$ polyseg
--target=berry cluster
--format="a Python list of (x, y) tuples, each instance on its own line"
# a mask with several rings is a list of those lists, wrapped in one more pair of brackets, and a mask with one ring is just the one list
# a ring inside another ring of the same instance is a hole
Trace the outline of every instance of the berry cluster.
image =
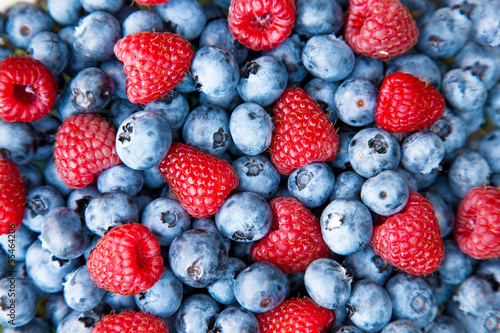
[(166, 333), (342, 333), (351, 332), (390, 333), (500, 333), (500, 24), (499, 0), (44, 0), (11, 4), (0, 16), (0, 332), (60, 333), (139, 332)]

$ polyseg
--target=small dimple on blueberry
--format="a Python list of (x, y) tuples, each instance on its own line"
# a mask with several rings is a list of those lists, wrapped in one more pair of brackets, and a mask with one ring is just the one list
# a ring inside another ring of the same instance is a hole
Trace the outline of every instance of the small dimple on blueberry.
[(179, 217), (175, 211), (168, 211), (166, 212), (162, 212), (161, 215), (161, 219), (163, 224), (166, 224), (170, 227), (174, 227), (177, 225), (177, 221), (179, 218)]
[(198, 281), (203, 277), (204, 271), (203, 273), (203, 268), (200, 264), (202, 257), (201, 257), (196, 260), (195, 260), (191, 266), (187, 268), (187, 274), (196, 281)]

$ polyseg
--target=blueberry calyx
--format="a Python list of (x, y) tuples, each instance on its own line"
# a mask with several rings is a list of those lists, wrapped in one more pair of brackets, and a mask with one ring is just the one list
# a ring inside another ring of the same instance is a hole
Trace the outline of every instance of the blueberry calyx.
[(51, 257), (51, 261), (56, 262), (59, 264), (59, 267), (63, 267), (64, 265), (65, 264), (69, 262), (69, 260), (67, 259), (63, 259), (56, 257), (52, 255)]
[(85, 316), (78, 318), (78, 321), (83, 323), (85, 328), (91, 328), (95, 326), (96, 322), (97, 321), (93, 318)]
[(387, 143), (383, 140), (384, 138), (379, 134), (378, 134), (372, 139), (370, 139), (368, 143), (369, 147), (370, 148), (374, 148), (375, 151), (380, 154), (384, 154), (387, 153)]
[(446, 41), (442, 39), (437, 36), (433, 35), (429, 37), (429, 39), (428, 43), (431, 48), (439, 52), (440, 51), (442, 51), (441, 47), (443, 43)]
[(227, 143), (227, 139), (229, 138), (229, 134), (228, 133), (224, 133), (224, 131), (222, 127), (220, 127), (217, 132), (216, 131), (213, 135), (213, 144), (212, 148), (225, 147)]
[(428, 304), (428, 300), (426, 296), (422, 294), (418, 294), (420, 295), (415, 296), (412, 301), (411, 306), (415, 311), (415, 312), (420, 313), (424, 312), (427, 308)]
[(126, 141), (130, 142), (131, 140), (131, 136), (133, 132), (133, 125), (129, 122), (123, 126), (122, 125), (122, 129), (124, 132), (119, 135), (118, 140), (122, 143), (124, 143)]
[(33, 218), (39, 215), (44, 215), (47, 211), (48, 207), (46, 205), (44, 201), (39, 195), (36, 195), (28, 201), (26, 203), (26, 208), (29, 212), (31, 218)]
[(371, 259), (377, 269), (378, 269), (379, 273), (383, 273), (385, 271), (391, 270), (387, 264), (380, 256), (376, 255)]
[(255, 176), (257, 176), (263, 171), (264, 167), (262, 162), (252, 160), (248, 162), (243, 165), (247, 168), (246, 176), (250, 177)]
[(241, 72), (241, 76), (246, 79), (251, 75), (249, 74), (256, 74), (258, 71), (260, 67), (260, 65), (256, 62), (251, 61), (253, 62), (247, 62), (247, 64), (242, 68)]
[(244, 234), (239, 231), (236, 231), (232, 236), (231, 238), (236, 241), (249, 241), (253, 240), (253, 235), (249, 234)]
[(261, 308), (265, 308), (269, 307), (272, 303), (272, 300), (268, 298), (266, 298), (262, 300), (259, 305), (260, 305)]
[(350, 303), (346, 303), (345, 306), (347, 310), (347, 317), (350, 318), (353, 316), (356, 311), (356, 310), (355, 306), (351, 305)]
[(0, 148), (0, 157), (7, 160), (10, 160), (11, 152), (9, 150), (4, 148)]
[(179, 217), (176, 211), (168, 211), (166, 212), (162, 212), (161, 215), (161, 219), (163, 224), (167, 224), (169, 228), (175, 227), (177, 224), (178, 219), (179, 221)]
[(345, 222), (346, 217), (345, 216), (333, 213), (329, 213), (331, 214), (328, 214), (326, 222), (326, 230), (330, 231), (337, 228), (340, 228)]
[(307, 185), (311, 179), (311, 174), (306, 170), (299, 170), (299, 171), (295, 179), (295, 181), (298, 187), (299, 191), (307, 187)]
[(200, 264), (202, 257), (201, 257), (196, 260), (195, 260), (191, 266), (187, 268), (187, 274), (196, 281), (198, 281), (203, 277), (204, 273), (203, 268)]

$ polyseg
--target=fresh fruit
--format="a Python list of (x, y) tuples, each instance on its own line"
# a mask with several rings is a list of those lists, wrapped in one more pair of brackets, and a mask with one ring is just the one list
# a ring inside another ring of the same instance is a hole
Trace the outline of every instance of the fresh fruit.
[(123, 312), (116, 314), (111, 314), (104, 316), (101, 321), (96, 324), (90, 333), (131, 333), (138, 332), (161, 333), (169, 333), (168, 327), (163, 320), (151, 314), (140, 312), (133, 312)]
[(116, 43), (114, 47), (114, 52), (117, 58), (124, 63), (124, 69), (127, 76), (127, 85), (126, 90), (129, 100), (133, 103), (147, 104), (164, 96), (171, 91), (185, 76), (191, 62), (193, 56), (193, 52), (189, 43), (180, 36), (172, 33), (138, 32), (133, 34), (125, 36)]
[(170, 0), (135, 0), (136, 3), (140, 5), (147, 6), (157, 5), (165, 3), (169, 1)]
[(270, 232), (261, 240), (255, 243), (251, 249), (251, 256), (254, 261), (269, 261), (273, 263), (286, 273), (291, 273), (304, 272), (310, 263), (319, 258), (328, 258), (331, 254), (330, 250), (322, 238), (319, 220), (302, 204), (297, 199), (275, 198), (270, 201), (273, 214), (273, 224)]
[(96, 284), (99, 287), (121, 295), (134, 295), (149, 289), (157, 282), (164, 271), (163, 264), (163, 259), (160, 253), (160, 245), (156, 238), (145, 225), (137, 224), (133, 223), (131, 224), (124, 224), (113, 228), (101, 238), (95, 247), (91, 252), (87, 260), (87, 265), (92, 279)]
[(380, 88), (375, 113), (375, 123), (387, 131), (395, 133), (402, 133), (421, 130), (429, 126), (436, 121), (443, 115), (445, 107), (444, 97), (437, 89), (409, 73), (396, 72), (386, 76)]
[(197, 150), (193, 147), (182, 143), (177, 142), (172, 144), (167, 155), (159, 165), (159, 169), (168, 185), (186, 211), (193, 216), (199, 218), (205, 218), (215, 214), (218, 209), (224, 202), (230, 191), (234, 189), (238, 186), (238, 180), (233, 169), (227, 162)]
[(356, 53), (375, 58), (386, 60), (404, 53), (414, 46), (417, 42), (419, 33), (416, 23), (408, 9), (398, 0), (350, 0), (350, 2), (344, 26), (344, 35), (347, 42)]
[(500, 189), (489, 186), (484, 187), (473, 187), (462, 200), (456, 214), (456, 221), (453, 233), (455, 240), (461, 250), (471, 256), (478, 259), (491, 259), (500, 256)]
[(25, 188), (25, 184), (21, 176), (17, 167), (13, 162), (0, 158), (0, 235), (12, 233), (17, 229), (23, 220), (25, 209), (25, 199), (26, 193)]
[(17, 56), (12, 56), (6, 58), (0, 62), (0, 117), (6, 121), (28, 122), (35, 121), (48, 114), (53, 108), (55, 103), (58, 85), (52, 73), (39, 61), (33, 58)]
[(374, 225), (373, 237), (370, 243), (376, 253), (384, 260), (407, 273), (415, 275), (428, 275), (435, 271), (439, 266), (444, 255), (444, 247), (438, 222), (430, 202), (417, 192), (411, 192), (406, 205), (399, 213), (386, 217), (379, 216)]
[(105, 120), (98, 115), (92, 114), (78, 114), (65, 119), (57, 132), (54, 150), (55, 165), (59, 175), (66, 185), (70, 188), (82, 188), (96, 181), (99, 174), (108, 168), (121, 163), (116, 152), (115, 143), (116, 130)]
[(234, 38), (247, 47), (254, 50), (268, 50), (276, 47), (290, 34), (294, 24), (295, 14), (295, 8), (293, 0), (260, 0), (256, 1), (242, 0), (233, 0), (230, 5), (228, 17), (229, 28)]
[(288, 175), (295, 169), (312, 162), (330, 161), (334, 159), (337, 153), (339, 143), (339, 139), (333, 124), (310, 96), (301, 88), (287, 89), (278, 100), (273, 109), (274, 117), (273, 123), (275, 127), (270, 148), (271, 159), (281, 174)]

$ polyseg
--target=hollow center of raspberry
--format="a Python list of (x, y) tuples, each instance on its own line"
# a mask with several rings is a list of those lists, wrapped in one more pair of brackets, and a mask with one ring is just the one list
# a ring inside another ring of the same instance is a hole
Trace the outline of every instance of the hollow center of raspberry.
[(13, 95), (17, 102), (21, 103), (25, 105), (29, 105), (33, 103), (36, 99), (37, 98), (36, 93), (32, 86), (28, 85), (29, 86), (21, 85), (14, 85), (13, 91)]
[(252, 16), (249, 21), (250, 24), (262, 30), (266, 30), (270, 28), (272, 26), (274, 19), (274, 15), (270, 13), (264, 13), (266, 14)]

